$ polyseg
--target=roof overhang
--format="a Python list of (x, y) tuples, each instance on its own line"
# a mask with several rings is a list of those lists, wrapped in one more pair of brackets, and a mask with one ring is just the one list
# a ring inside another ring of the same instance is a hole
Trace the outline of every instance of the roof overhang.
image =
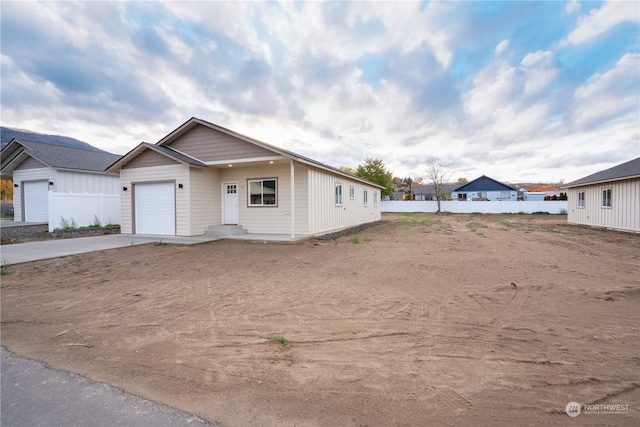
[[(368, 185), (383, 189), (383, 186), (347, 173), (340, 170), (289, 151), (263, 142), (223, 127), (197, 118), (193, 117), (178, 128), (160, 140), (156, 145), (165, 146), (169, 144), (195, 127), (201, 125), (220, 132), (249, 143), (273, 152), (279, 156), (304, 164), (327, 171), (333, 174), (339, 175)], [(221, 162), (222, 165), (236, 162), (236, 160), (232, 161), (227, 161)]]
[(205, 164), (194, 158), (183, 153), (180, 153), (175, 150), (174, 151), (182, 156), (184, 156), (194, 160), (193, 162), (189, 162), (182, 158), (170, 154), (166, 151), (153, 144), (142, 142), (106, 169), (106, 173), (116, 173), (125, 165), (147, 149), (151, 150), (184, 165), (198, 167), (206, 167)]
[(632, 179), (636, 179), (640, 178), (640, 174), (636, 174), (638, 175), (633, 175), (621, 177), (610, 179), (606, 179), (598, 180), (590, 182), (585, 182), (574, 184), (571, 183), (560, 186), (561, 189), (569, 188), (582, 187), (586, 186), (595, 185), (620, 181)]

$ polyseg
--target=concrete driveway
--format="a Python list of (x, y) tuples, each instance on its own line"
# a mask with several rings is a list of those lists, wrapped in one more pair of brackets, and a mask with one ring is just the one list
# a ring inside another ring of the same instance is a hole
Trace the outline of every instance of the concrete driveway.
[(151, 243), (184, 244), (189, 245), (203, 243), (220, 239), (220, 237), (206, 235), (189, 237), (118, 234), (109, 235), (29, 242), (5, 245), (0, 245), (0, 259), (1, 263), (15, 264), (97, 251)]

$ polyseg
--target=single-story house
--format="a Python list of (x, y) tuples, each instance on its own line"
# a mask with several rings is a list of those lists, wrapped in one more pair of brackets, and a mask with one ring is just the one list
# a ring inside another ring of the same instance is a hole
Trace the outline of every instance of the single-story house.
[(121, 190), (121, 233), (189, 236), (202, 235), (211, 227), (237, 225), (250, 234), (272, 234), (292, 236), (318, 235), (381, 219), (380, 195), (382, 187), (317, 161), (245, 136), (225, 128), (197, 118), (191, 118), (155, 144), (141, 143), (108, 168), (107, 172), (120, 174)]
[[(436, 193), (433, 184), (426, 184), (424, 185), (417, 185), (414, 189), (413, 193), (416, 201), (436, 201)], [(458, 184), (456, 183), (442, 183), (442, 189), (444, 193), (446, 193), (445, 199), (449, 199), (451, 193)]]
[(640, 232), (640, 157), (563, 185), (568, 191), (568, 210), (567, 219), (568, 223), (579, 224), (636, 232)]
[(513, 188), (484, 175), (454, 189), (451, 194), (452, 200), (465, 201), (517, 201), (518, 195), (517, 189)]
[(544, 201), (546, 196), (548, 195), (544, 192), (531, 192), (525, 191), (521, 194), (523, 194), (523, 200), (526, 201)]
[(21, 222), (49, 222), (48, 192), (71, 193), (90, 193), (119, 194), (119, 177), (105, 173), (105, 169), (120, 157), (111, 153), (24, 140), (20, 140), (13, 138), (0, 152), (1, 163), (0, 178), (14, 181), (14, 220)]

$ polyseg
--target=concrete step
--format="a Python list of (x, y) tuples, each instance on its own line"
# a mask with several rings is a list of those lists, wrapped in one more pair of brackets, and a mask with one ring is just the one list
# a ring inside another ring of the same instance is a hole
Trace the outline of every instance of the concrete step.
[(209, 226), (207, 230), (205, 230), (205, 235), (220, 236), (233, 236), (244, 235), (248, 233), (246, 229), (239, 225), (217, 225), (215, 226)]

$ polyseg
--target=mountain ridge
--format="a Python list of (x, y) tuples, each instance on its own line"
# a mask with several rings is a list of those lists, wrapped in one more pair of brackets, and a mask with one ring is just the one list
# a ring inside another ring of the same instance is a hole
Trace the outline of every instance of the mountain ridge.
[(2, 126), (0, 129), (0, 139), (1, 147), (3, 148), (13, 139), (32, 141), (37, 142), (66, 147), (75, 148), (104, 153), (109, 153), (106, 151), (98, 148), (78, 139), (66, 136), (45, 134), (31, 131), (24, 129), (23, 130)]

